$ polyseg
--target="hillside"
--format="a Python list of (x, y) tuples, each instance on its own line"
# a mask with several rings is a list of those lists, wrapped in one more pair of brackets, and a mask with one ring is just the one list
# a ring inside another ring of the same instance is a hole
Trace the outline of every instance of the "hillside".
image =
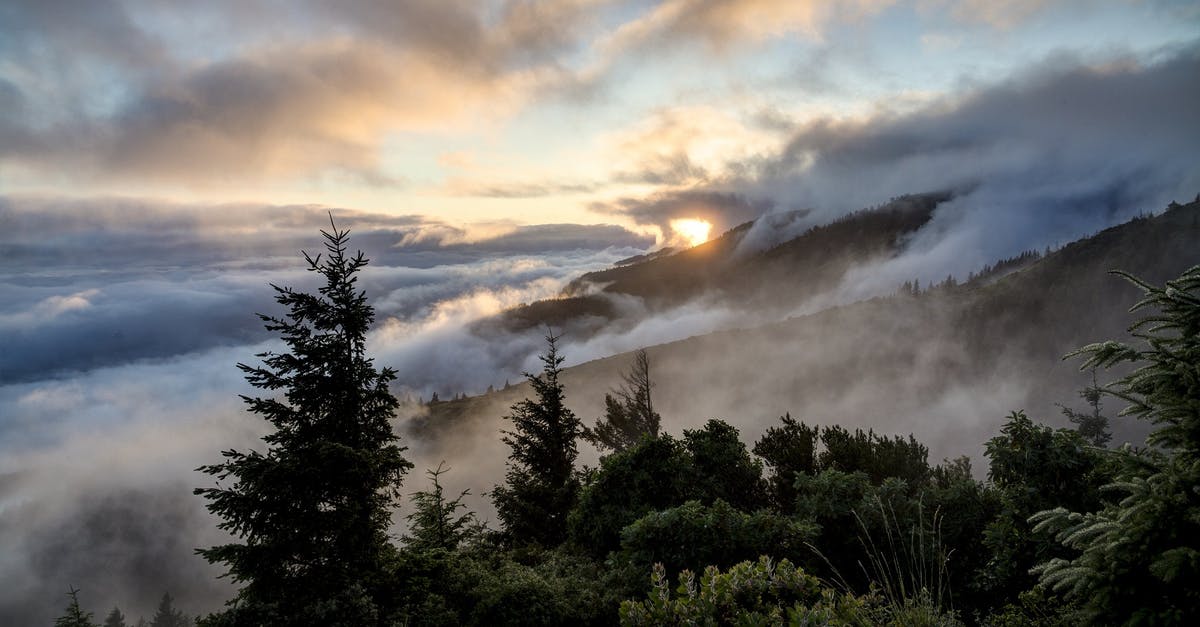
[(475, 327), (482, 333), (520, 330), (547, 325), (570, 329), (573, 335), (587, 335), (603, 330), (605, 325), (622, 315), (607, 297), (634, 297), (649, 311), (662, 311), (702, 296), (733, 299), (757, 307), (793, 306), (811, 296), (834, 287), (854, 266), (880, 261), (896, 254), (906, 236), (926, 225), (938, 205), (951, 197), (946, 193), (903, 196), (879, 207), (858, 211), (833, 222), (810, 228), (799, 236), (765, 250), (748, 250), (741, 245), (754, 223), (743, 224), (702, 245), (676, 252), (661, 252), (620, 261), (615, 267), (582, 275), (565, 287), (562, 298), (540, 301), (512, 309)]
[[(930, 444), (932, 458), (976, 450), (1009, 411), (1025, 408), (1038, 419), (1064, 423), (1055, 404), (1078, 405), (1075, 393), (1088, 380), (1075, 363), (1061, 361), (1065, 353), (1091, 341), (1123, 336), (1137, 290), (1107, 272), (1117, 267), (1155, 282), (1167, 279), (1200, 262), (1200, 203), (1187, 204), (1153, 217), (1133, 220), (1067, 246), (997, 280), (932, 290), (919, 295), (877, 298), (755, 328), (718, 332), (648, 348), (654, 368), (656, 402), (668, 431), (675, 432), (716, 416), (740, 425), (748, 439), (785, 412), (816, 423), (871, 427), (887, 433), (913, 433)], [(450, 438), (456, 448), (476, 448), (475, 459), (488, 458), (499, 473), (505, 456), (495, 436), (509, 405), (528, 392), (523, 384), (494, 394), (441, 404), (409, 426), (435, 452)], [(603, 395), (631, 360), (626, 353), (576, 366), (564, 372), (569, 404), (589, 423), (601, 414)], [(1138, 440), (1144, 426), (1115, 420), (1116, 440)], [(1114, 417), (1119, 408), (1110, 400), (1105, 412)]]

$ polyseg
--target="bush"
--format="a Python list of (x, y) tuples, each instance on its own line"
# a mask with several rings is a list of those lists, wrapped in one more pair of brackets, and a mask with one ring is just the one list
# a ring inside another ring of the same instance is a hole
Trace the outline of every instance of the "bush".
[(816, 530), (813, 525), (765, 511), (748, 514), (737, 510), (724, 501), (719, 500), (710, 507), (696, 501), (689, 501), (678, 507), (646, 515), (627, 527), (622, 534), (622, 556), (632, 564), (646, 567), (660, 561), (673, 570), (686, 568), (699, 569), (706, 565), (729, 566), (743, 560), (767, 553), (783, 556), (794, 556), (808, 553), (804, 544), (813, 538)]

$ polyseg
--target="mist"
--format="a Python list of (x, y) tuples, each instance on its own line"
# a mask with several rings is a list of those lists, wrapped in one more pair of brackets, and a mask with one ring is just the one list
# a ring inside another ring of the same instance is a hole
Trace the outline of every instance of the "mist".
[[(373, 262), (360, 278), (378, 314), (367, 343), (377, 364), (399, 370), (395, 393), (407, 401), (395, 424), (416, 466), (403, 490), (424, 489), (423, 470), (445, 460), (453, 469), (443, 481), (448, 490), (471, 489), (469, 504), (487, 519), (492, 514), (486, 492), (502, 479), (507, 452), (499, 436), (509, 406), (529, 392), (520, 373), (536, 370), (546, 328), (480, 333), (478, 323), (519, 304), (558, 297), (570, 279), (651, 249), (654, 239), (617, 225), (498, 225), (477, 231), (423, 216), (392, 216), (313, 206), (194, 206), (142, 200), (0, 197), (0, 247), (0, 545), (0, 623), (48, 623), (69, 585), (81, 587), (87, 608), (100, 612), (118, 604), (128, 616), (149, 615), (164, 590), (189, 614), (217, 609), (232, 587), (191, 550), (223, 539), (191, 489), (206, 480), (192, 469), (217, 460), (222, 449), (261, 447), (262, 421), (245, 413), (236, 394), (252, 392), (233, 365), (278, 347), (253, 313), (277, 313), (269, 283), (312, 288), (298, 250), (315, 250), (330, 213)], [(608, 294), (616, 319), (562, 330), (568, 404), (589, 425), (602, 414), (604, 394), (629, 366), (627, 351), (649, 346), (656, 405), (672, 435), (719, 417), (737, 426), (749, 444), (786, 412), (811, 424), (871, 428), (887, 434), (912, 434), (930, 446), (931, 461), (968, 454), (981, 474), (983, 445), (1010, 410), (1027, 409), (1035, 419), (1061, 423), (1055, 403), (1072, 404), (1086, 377), (1060, 355), (1086, 341), (1115, 337), (1127, 325), (1132, 293), (1110, 277), (1089, 277), (1111, 301), (1086, 304), (1096, 315), (1049, 343), (1027, 338), (1008, 347), (1005, 325), (964, 336), (960, 307), (935, 297), (909, 301), (885, 300), (904, 280), (960, 277), (1004, 256), (1063, 244), (1200, 192), (1194, 147), (1200, 144), (1200, 60), (1194, 47), (1165, 51), (1149, 63), (1053, 58), (1024, 73), (906, 113), (883, 113), (855, 121), (817, 120), (787, 127), (786, 149), (771, 158), (745, 165), (740, 176), (594, 207), (642, 225), (669, 225), (671, 218), (707, 218), (722, 229), (760, 217), (742, 240), (742, 255), (762, 252), (815, 226), (906, 193), (947, 190), (952, 196), (890, 256), (854, 267), (829, 290), (801, 296), (781, 288), (774, 306), (759, 308), (711, 292), (663, 310), (633, 296)], [(438, 424), (416, 400), (503, 388), (506, 381), (517, 386), (468, 400), (456, 421)], [(580, 462), (595, 466), (599, 454), (583, 444)], [(396, 514), (396, 535), (404, 530), (404, 508)], [(1116, 427), (1133, 439), (1137, 428)]]

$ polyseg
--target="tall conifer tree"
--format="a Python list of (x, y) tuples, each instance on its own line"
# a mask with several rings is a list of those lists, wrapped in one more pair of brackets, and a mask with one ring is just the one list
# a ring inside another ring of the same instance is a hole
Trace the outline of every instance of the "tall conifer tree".
[(296, 625), (380, 624), (389, 619), (384, 569), (393, 550), (385, 535), (404, 474), (413, 466), (403, 456), (389, 422), (399, 403), (387, 387), (396, 375), (391, 369), (377, 370), (365, 353), (365, 337), (375, 313), (356, 284), (357, 274), (368, 262), (361, 252), (351, 257), (346, 254), (348, 232), (335, 226), (323, 233), (327, 253), (313, 257), (304, 252), (309, 270), (325, 279), (316, 295), (274, 285), (277, 302), (288, 310), (284, 319), (259, 314), (269, 331), (279, 333), (287, 351), (259, 353), (263, 366), (238, 365), (252, 385), (273, 394), (269, 397), (242, 397), (251, 412), (267, 420), (274, 430), (264, 437), (265, 451), (223, 451), (225, 461), (198, 469), (219, 479), (216, 486), (194, 491), (208, 500), (208, 509), (224, 520), (218, 525), (242, 541), (196, 550), (211, 562), (225, 564), (234, 581), (243, 585), (228, 611), (213, 618), (213, 624)]
[(56, 619), (55, 623), (55, 627), (95, 627), (91, 620), (93, 616), (93, 612), (84, 612), (79, 604), (77, 597), (79, 590), (71, 587), (67, 594), (71, 599), (65, 610), (64, 615)]
[(651, 393), (650, 365), (646, 350), (636, 350), (633, 367), (629, 373), (622, 375), (624, 383), (619, 389), (605, 395), (606, 412), (604, 417), (598, 420), (592, 429), (584, 428), (583, 437), (600, 449), (621, 452), (635, 445), (644, 436), (657, 437), (661, 423), (661, 417), (653, 408)]
[(582, 432), (582, 424), (572, 411), (566, 407), (564, 390), (559, 378), (563, 358), (557, 351), (557, 337), (551, 333), (547, 336), (548, 352), (540, 357), (544, 365), (541, 375), (525, 374), (538, 400), (525, 399), (512, 406), (508, 419), (513, 423), (513, 431), (505, 431), (504, 441), (511, 449), (505, 485), (498, 486), (491, 492), (499, 516), (510, 541), (555, 546), (565, 540), (567, 514), (576, 501), (580, 485), (573, 466), (577, 455), (577, 441)]

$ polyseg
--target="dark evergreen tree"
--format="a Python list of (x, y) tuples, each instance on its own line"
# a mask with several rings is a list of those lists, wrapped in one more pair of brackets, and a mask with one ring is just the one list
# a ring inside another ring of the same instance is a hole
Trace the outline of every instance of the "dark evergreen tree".
[(504, 441), (511, 449), (505, 484), (492, 490), (492, 497), (509, 542), (516, 544), (539, 544), (543, 546), (557, 546), (565, 539), (567, 516), (577, 497), (580, 485), (573, 466), (577, 455), (577, 441), (582, 432), (581, 422), (564, 403), (564, 389), (559, 379), (563, 358), (557, 351), (557, 337), (551, 333), (546, 337), (548, 344), (547, 354), (539, 356), (544, 365), (541, 375), (525, 374), (538, 400), (525, 399), (513, 405), (507, 419), (513, 422), (513, 430), (504, 432)]
[(120, 608), (114, 606), (110, 613), (106, 617), (103, 627), (127, 627), (124, 616), (119, 609)]
[(1014, 599), (1019, 592), (1029, 589), (1037, 580), (1028, 571), (1037, 563), (1063, 554), (1063, 550), (1047, 534), (1034, 534), (1027, 518), (1041, 510), (1060, 505), (1079, 510), (1092, 510), (1099, 506), (1099, 489), (1109, 478), (1100, 454), (1088, 445), (1079, 433), (1071, 429), (1055, 429), (1033, 422), (1023, 411), (1011, 413), (998, 435), (985, 443), (985, 454), (990, 459), (988, 477), (999, 493), (1000, 509), (996, 516), (987, 526), (982, 541), (990, 554), (988, 564), (979, 572), (979, 586), (997, 599)]
[(619, 548), (622, 529), (647, 513), (680, 505), (693, 495), (692, 462), (682, 443), (666, 433), (656, 438), (645, 437), (634, 446), (603, 458), (598, 469), (590, 477), (569, 517), (570, 536), (574, 544), (597, 557), (604, 557), (608, 552)]
[(643, 436), (657, 437), (661, 423), (661, 417), (653, 408), (651, 393), (652, 384), (649, 361), (646, 350), (636, 350), (632, 370), (622, 376), (624, 383), (617, 390), (605, 395), (606, 415), (597, 421), (593, 429), (584, 428), (583, 437), (602, 451), (621, 452), (638, 443)]
[(770, 496), (776, 509), (786, 512), (794, 511), (797, 494), (795, 487), (797, 473), (814, 474), (817, 469), (817, 456), (816, 449), (819, 430), (816, 426), (810, 427), (792, 418), (790, 413), (780, 418), (782, 426), (770, 427), (753, 447), (753, 453), (763, 459), (772, 472), (770, 483)]
[(80, 606), (77, 597), (79, 590), (71, 587), (67, 594), (71, 599), (66, 608), (64, 615), (56, 619), (55, 623), (55, 627), (97, 627), (92, 622), (93, 612), (83, 612)]
[(762, 484), (762, 462), (752, 458), (735, 427), (721, 420), (711, 419), (701, 429), (683, 430), (683, 446), (691, 458), (690, 486), (697, 499), (708, 505), (720, 499), (744, 511), (752, 511), (765, 505), (765, 491)]
[(1115, 481), (1103, 487), (1106, 492), (1115, 496), (1096, 512), (1061, 506), (1039, 513), (1032, 518), (1037, 530), (1054, 532), (1061, 545), (1075, 552), (1074, 556), (1051, 558), (1036, 569), (1042, 584), (1081, 602), (1091, 621), (1109, 624), (1169, 625), (1194, 623), (1200, 612), (1200, 500), (1196, 486), (1200, 486), (1200, 266), (1195, 266), (1161, 288), (1124, 274), (1146, 294), (1132, 309), (1152, 312), (1130, 328), (1139, 346), (1110, 341), (1090, 345), (1075, 353), (1089, 357), (1082, 367), (1107, 367), (1128, 362), (1138, 367), (1104, 391), (1130, 404), (1120, 413), (1149, 421), (1155, 426), (1146, 443), (1154, 448), (1136, 451), (1128, 446), (1115, 456), (1122, 466)]
[(184, 613), (173, 606), (173, 600), (169, 593), (164, 593), (156, 612), (152, 618), (150, 623), (150, 627), (191, 627), (193, 621), (187, 617)]
[(1102, 406), (1101, 397), (1104, 390), (1097, 384), (1095, 368), (1092, 368), (1092, 385), (1085, 388), (1079, 392), (1080, 397), (1085, 400), (1091, 408), (1090, 412), (1080, 412), (1064, 406), (1060, 405), (1062, 412), (1070, 421), (1076, 425), (1076, 429), (1083, 438), (1098, 447), (1104, 447), (1111, 439), (1112, 435), (1109, 429), (1109, 419), (1102, 414)]
[(297, 624), (377, 624), (386, 620), (391, 596), (385, 589), (386, 566), (394, 550), (385, 535), (404, 474), (411, 468), (388, 422), (399, 404), (387, 387), (396, 375), (390, 368), (377, 371), (365, 352), (365, 337), (375, 313), (356, 284), (357, 274), (368, 262), (361, 252), (352, 257), (345, 254), (348, 232), (333, 226), (325, 237), (326, 257), (304, 255), (310, 270), (325, 279), (317, 295), (275, 286), (277, 302), (289, 310), (284, 319), (259, 314), (269, 331), (280, 333), (287, 352), (262, 352), (263, 367), (240, 366), (250, 384), (269, 392), (282, 391), (281, 397), (243, 397), (251, 412), (269, 421), (274, 430), (264, 437), (266, 451), (224, 451), (225, 462), (198, 469), (217, 478), (216, 486), (194, 490), (209, 501), (207, 508), (223, 520), (219, 526), (242, 540), (196, 551), (212, 562), (225, 564), (234, 580), (243, 585), (226, 614), (213, 617), (214, 624), (292, 625)]
[(413, 512), (407, 516), (410, 526), (409, 535), (404, 538), (407, 546), (416, 550), (433, 549), (453, 550), (474, 530), (475, 516), (473, 512), (457, 513), (467, 507), (461, 501), (470, 491), (465, 489), (455, 500), (448, 500), (440, 483), (440, 476), (449, 470), (442, 461), (437, 468), (426, 472), (432, 482), (432, 488), (427, 491), (418, 491), (412, 495)]

